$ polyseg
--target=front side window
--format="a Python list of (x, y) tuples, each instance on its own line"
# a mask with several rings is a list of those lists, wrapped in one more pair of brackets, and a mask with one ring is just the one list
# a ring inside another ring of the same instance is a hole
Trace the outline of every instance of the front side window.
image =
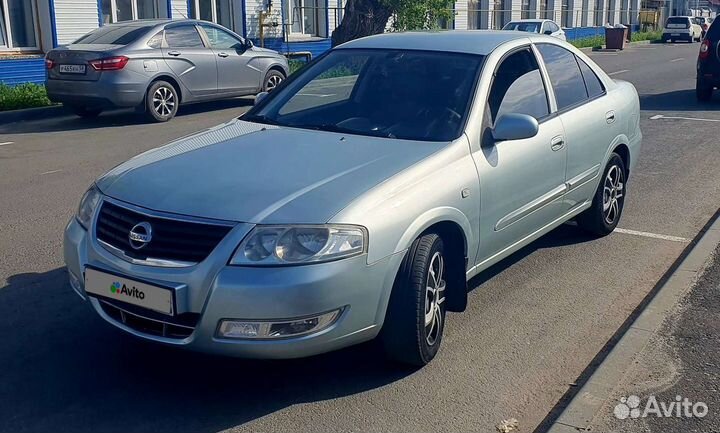
[(165, 38), (168, 48), (186, 48), (205, 47), (196, 28), (191, 25), (186, 25), (184, 26), (180, 26), (170, 27), (165, 29)]
[(538, 44), (537, 46), (547, 67), (547, 71), (555, 93), (558, 109), (561, 110), (582, 102), (587, 99), (587, 94), (584, 81), (574, 54), (560, 46), (548, 44)]
[(0, 0), (0, 49), (7, 48), (37, 48), (38, 44), (36, 33), (35, 13), (32, 0)]
[(101, 10), (103, 23), (107, 24), (140, 19), (150, 19), (159, 17), (157, 0), (101, 0)]
[(271, 93), (267, 99), (243, 116), (244, 120), (299, 128), (422, 141), (447, 141), (457, 138), (461, 133), (467, 116), (483, 56), (451, 53), (380, 49), (374, 50), (352, 49), (333, 50), (316, 63), (308, 67), (284, 87)]
[(536, 58), (529, 50), (525, 49), (510, 55), (505, 59), (497, 69), (490, 92), (488, 103), (493, 124), (501, 114), (516, 113), (529, 115), (539, 120), (545, 117), (549, 114), (548, 98)]
[(207, 35), (211, 48), (218, 49), (236, 49), (241, 48), (243, 44), (241, 40), (229, 33), (219, 28), (204, 24), (201, 26)]

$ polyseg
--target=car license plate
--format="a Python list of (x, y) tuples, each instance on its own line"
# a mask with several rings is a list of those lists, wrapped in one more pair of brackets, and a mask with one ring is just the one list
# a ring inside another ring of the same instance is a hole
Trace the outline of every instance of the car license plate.
[(59, 65), (59, 71), (60, 73), (83, 74), (86, 72), (86, 65), (77, 65), (68, 64), (64, 65)]
[(128, 278), (99, 271), (92, 268), (86, 268), (85, 275), (85, 290), (88, 294), (100, 296), (104, 298), (115, 300), (138, 306), (169, 315), (174, 315), (173, 291), (171, 289), (157, 286)]

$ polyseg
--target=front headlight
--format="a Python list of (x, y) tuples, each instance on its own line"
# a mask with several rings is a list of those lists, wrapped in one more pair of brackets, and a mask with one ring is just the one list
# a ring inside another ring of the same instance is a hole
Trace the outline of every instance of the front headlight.
[(80, 202), (77, 213), (76, 218), (81, 225), (87, 230), (90, 226), (96, 209), (101, 200), (102, 195), (94, 184), (86, 192)]
[(230, 261), (230, 265), (283, 265), (325, 262), (358, 255), (365, 252), (366, 238), (366, 232), (364, 228), (358, 226), (342, 225), (298, 225), (294, 226), (258, 226), (243, 240)]

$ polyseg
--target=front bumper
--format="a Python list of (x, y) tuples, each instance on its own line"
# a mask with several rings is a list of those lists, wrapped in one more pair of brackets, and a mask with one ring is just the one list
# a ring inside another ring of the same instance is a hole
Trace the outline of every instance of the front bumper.
[[(187, 268), (166, 268), (132, 264), (109, 253), (91, 236), (94, 226), (87, 232), (73, 217), (66, 229), (64, 239), (64, 257), (75, 289), (82, 298), (88, 300), (93, 309), (108, 322), (121, 329), (140, 338), (208, 353), (254, 358), (289, 358), (302, 357), (330, 351), (372, 339), (377, 335), (381, 327), (395, 275), (402, 259), (402, 253), (392, 255), (370, 265), (366, 263), (367, 255), (322, 264), (280, 267), (239, 267), (226, 265), (235, 248), (252, 227), (248, 224), (238, 224), (203, 262)], [(161, 282), (176, 288), (177, 313), (199, 316), (197, 323), (187, 337), (171, 338), (150, 334), (137, 327), (126, 324), (109, 314), (98, 298), (90, 296), (83, 289), (83, 275), (87, 266), (147, 282)], [(218, 322), (223, 319), (264, 320), (290, 319), (311, 316), (343, 307), (343, 313), (332, 325), (316, 333), (293, 338), (261, 340), (219, 338), (217, 334)]]

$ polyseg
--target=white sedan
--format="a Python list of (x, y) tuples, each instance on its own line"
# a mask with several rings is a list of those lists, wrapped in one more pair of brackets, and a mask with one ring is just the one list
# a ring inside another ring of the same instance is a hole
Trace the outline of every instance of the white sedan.
[(522, 19), (520, 20), (515, 20), (508, 23), (504, 26), (502, 30), (521, 31), (548, 35), (565, 41), (566, 39), (565, 33), (559, 25), (553, 21), (548, 19)]

